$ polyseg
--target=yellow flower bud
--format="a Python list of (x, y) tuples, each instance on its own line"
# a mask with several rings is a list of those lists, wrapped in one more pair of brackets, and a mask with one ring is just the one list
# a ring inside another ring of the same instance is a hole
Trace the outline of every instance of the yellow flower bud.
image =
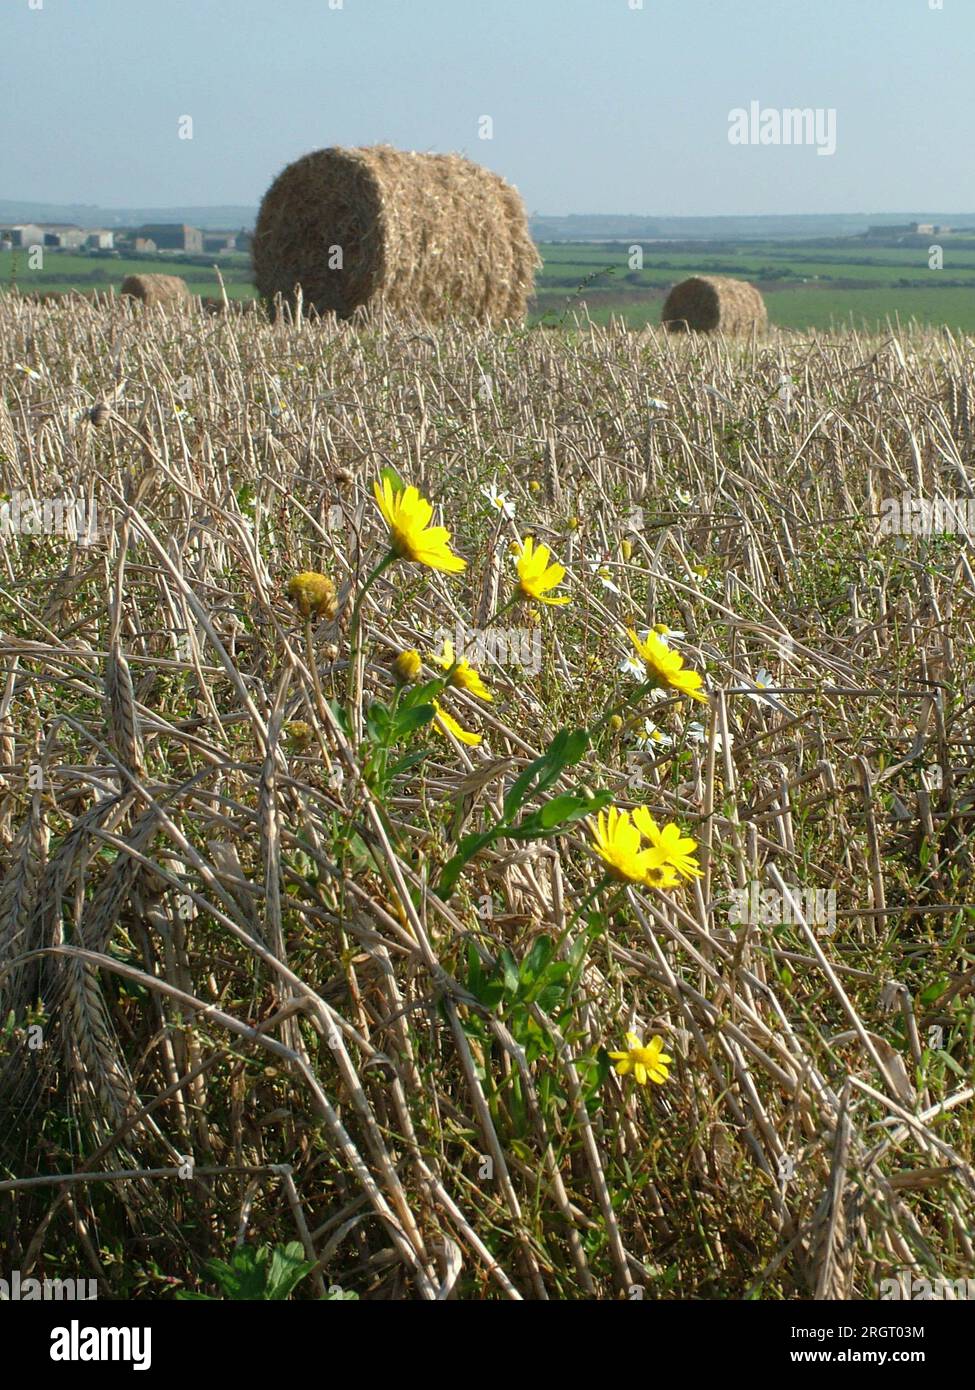
[(624, 561), (628, 561), (632, 558), (633, 548), (632, 542), (628, 539), (623, 539), (621, 543), (621, 553)]
[(609, 720), (609, 728), (614, 734), (620, 732), (623, 727), (623, 718), (618, 714), (613, 714)]
[(541, 485), (539, 481), (532, 479), (529, 484), (529, 489), (532, 494), (538, 494), (541, 490)]
[(402, 683), (412, 683), (417, 681), (422, 668), (422, 660), (418, 652), (412, 648), (400, 653), (396, 658), (393, 665), (396, 676)]
[(302, 572), (292, 577), (286, 587), (286, 592), (296, 605), (302, 617), (320, 617), (333, 618), (337, 612), (338, 604), (335, 586), (326, 575), (316, 572)]
[(308, 746), (315, 734), (312, 728), (306, 721), (296, 720), (284, 724), (284, 731), (291, 746), (296, 750), (300, 750)]

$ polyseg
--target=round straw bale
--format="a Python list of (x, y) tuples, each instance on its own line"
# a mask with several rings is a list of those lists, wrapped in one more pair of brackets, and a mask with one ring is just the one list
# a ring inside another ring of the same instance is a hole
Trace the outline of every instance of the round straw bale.
[(163, 274), (134, 275), (125, 276), (121, 286), (121, 294), (138, 300), (148, 305), (171, 305), (190, 301), (190, 293), (185, 281), (181, 277)]
[(302, 305), (346, 318), (362, 305), (415, 314), (433, 322), (455, 315), (490, 323), (523, 318), (539, 258), (529, 234), (524, 207), (518, 193), (498, 175), (460, 156), (397, 151), (387, 145), (350, 149), (336, 147), (313, 152), (287, 166), (267, 190), (261, 205), (251, 247), (257, 290), (268, 300), (279, 294), (294, 307), (300, 285)]
[(756, 329), (763, 332), (767, 327), (767, 310), (760, 292), (750, 283), (732, 277), (690, 277), (671, 288), (662, 310), (662, 322), (670, 332), (698, 331), (703, 332), (746, 333)]

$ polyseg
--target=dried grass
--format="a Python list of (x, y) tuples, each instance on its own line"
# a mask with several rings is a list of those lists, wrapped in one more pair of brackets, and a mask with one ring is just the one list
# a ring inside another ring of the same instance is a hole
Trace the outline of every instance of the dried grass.
[[(370, 1298), (614, 1296), (643, 1286), (647, 1298), (876, 1298), (880, 1276), (907, 1268), (956, 1278), (970, 1271), (973, 1218), (971, 1046), (975, 595), (969, 540), (905, 538), (917, 551), (879, 550), (870, 531), (880, 495), (974, 493), (967, 462), (972, 343), (925, 333), (889, 340), (774, 335), (769, 342), (598, 329), (498, 334), (453, 324), (436, 333), (225, 316), (199, 336), (133, 328), (126, 305), (45, 305), (0, 296), (0, 373), (5, 395), (0, 491), (50, 495), (96, 488), (106, 526), (91, 551), (52, 537), (17, 537), (3, 548), (4, 737), (0, 824), (10, 827), (0, 894), (0, 988), (7, 1032), (0, 1078), (4, 1218), (23, 1273), (77, 1254), (57, 1191), (73, 1181), (78, 1217), (106, 1249), (128, 1251), (124, 1276), (106, 1259), (101, 1296), (131, 1289), (143, 1230), (159, 1231), (138, 1277), (198, 1283), (206, 1258), (299, 1236), (334, 1280)], [(633, 891), (592, 940), (567, 1019), (530, 1014), (552, 1049), (529, 1062), (508, 1005), (485, 1011), (465, 991), (469, 950), (490, 970), (507, 950), (520, 962), (542, 933), (572, 943), (597, 875), (580, 833), (477, 857), (468, 889), (443, 903), (429, 887), (453, 822), (474, 830), (557, 727), (594, 724), (617, 674), (624, 621), (679, 623), (717, 690), (704, 741), (644, 761), (634, 788), (625, 731), (602, 737), (554, 792), (585, 781), (689, 826), (702, 844), (702, 887), (668, 899)], [(392, 458), (441, 505), (471, 568), (455, 582), (405, 571), (375, 583), (364, 604), (363, 709), (390, 694), (386, 654), (432, 644), (432, 630), (469, 620), (480, 590), (508, 594), (510, 526), (486, 519), (481, 489), (493, 476), (568, 567), (574, 603), (543, 624), (543, 672), (491, 667), (495, 703), (477, 713), (488, 742), (465, 762), (441, 742), (394, 784), (382, 815), (361, 782), (357, 749), (320, 693), (346, 683), (340, 630), (323, 626), (309, 643), (283, 592), (297, 567), (328, 569), (347, 599), (382, 551), (370, 480)], [(838, 931), (729, 926), (729, 892), (757, 876), (774, 886), (779, 872), (837, 886)], [(650, 1097), (593, 1074), (594, 1059), (630, 1026), (665, 1036), (674, 1075)], [(772, 667), (788, 714), (749, 695), (749, 673)], [(177, 1180), (174, 1147), (210, 1168), (205, 1182)], [(141, 1187), (113, 1171), (121, 1144), (149, 1174)], [(277, 735), (293, 719), (308, 723), (312, 744), (297, 751)], [(114, 402), (102, 430), (84, 422), (98, 399)], [(595, 581), (591, 560), (609, 564), (618, 595)], [(26, 359), (47, 369), (39, 382), (8, 370)], [(41, 1019), (46, 1046), (31, 1054), (23, 1038)], [(935, 766), (942, 790), (922, 794), (918, 780)], [(886, 981), (899, 982), (897, 1012), (885, 1011)], [(782, 375), (799, 384), (788, 402), (775, 398)], [(32, 763), (44, 763), (43, 792), (28, 785)], [(191, 423), (176, 384), (193, 382)]]

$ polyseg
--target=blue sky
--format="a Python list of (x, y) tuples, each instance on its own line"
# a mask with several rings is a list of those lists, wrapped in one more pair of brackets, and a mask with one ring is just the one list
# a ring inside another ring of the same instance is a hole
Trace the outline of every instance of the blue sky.
[[(255, 203), (283, 164), (316, 147), (386, 141), (403, 148), (464, 152), (518, 184), (532, 213), (621, 212), (684, 215), (975, 209), (975, 99), (972, 88), (975, 0), (858, 0), (642, 0), (529, 0), (341, 0), (270, 0), (0, 0), (0, 81), (4, 110), (0, 158), (0, 198), (126, 205)], [(808, 146), (731, 146), (728, 112), (754, 101), (766, 108), (835, 108), (837, 153), (825, 158)], [(178, 139), (179, 117), (193, 118), (193, 139)], [(479, 139), (478, 120), (493, 119), (493, 140)]]

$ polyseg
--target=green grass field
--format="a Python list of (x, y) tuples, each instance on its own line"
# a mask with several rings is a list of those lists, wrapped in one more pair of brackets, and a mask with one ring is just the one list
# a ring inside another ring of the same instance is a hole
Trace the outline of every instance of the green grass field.
[(26, 250), (0, 251), (0, 287), (8, 289), (15, 285), (28, 293), (54, 293), (72, 290), (105, 291), (119, 287), (123, 278), (130, 274), (163, 273), (177, 274), (184, 278), (194, 293), (207, 297), (220, 297), (220, 285), (214, 265), (218, 265), (229, 296), (233, 298), (252, 298), (256, 294), (250, 279), (250, 262), (247, 253), (236, 253), (222, 257), (210, 256), (189, 257), (170, 255), (149, 255), (116, 258), (54, 251), (45, 253), (43, 269), (33, 270), (28, 269)]
[[(793, 329), (848, 327), (875, 331), (890, 323), (910, 321), (975, 333), (975, 240), (949, 237), (944, 239), (944, 269), (928, 269), (928, 246), (874, 246), (858, 238), (809, 242), (720, 242), (643, 244), (644, 262), (640, 270), (630, 270), (628, 245), (622, 243), (544, 244), (532, 320), (551, 324), (585, 311), (597, 323), (607, 323), (614, 315), (634, 329), (658, 322), (666, 293), (673, 283), (692, 274), (739, 275), (756, 283), (765, 295), (772, 324)], [(142, 256), (118, 259), (49, 251), (43, 270), (28, 270), (25, 251), (0, 252), (0, 287), (44, 293), (111, 289), (130, 273), (165, 271), (180, 274), (196, 294), (217, 298), (221, 292), (213, 257)], [(221, 258), (218, 266), (230, 298), (254, 298), (248, 255), (241, 253)]]

